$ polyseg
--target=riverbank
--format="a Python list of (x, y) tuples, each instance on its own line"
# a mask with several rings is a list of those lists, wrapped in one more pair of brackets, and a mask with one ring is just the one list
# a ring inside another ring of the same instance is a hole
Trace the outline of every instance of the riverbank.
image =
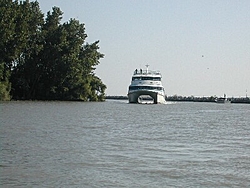
[[(172, 96), (166, 96), (166, 101), (186, 102), (215, 102), (216, 97), (213, 96), (207, 97), (204, 96), (204, 97), (184, 96), (179, 96), (176, 95)], [(250, 98), (248, 97), (242, 97), (234, 98), (236, 97), (232, 97), (227, 99), (230, 101), (232, 102), (230, 103), (239, 103), (250, 104)], [(128, 100), (128, 97), (126, 96), (106, 96), (105, 99), (123, 100)]]

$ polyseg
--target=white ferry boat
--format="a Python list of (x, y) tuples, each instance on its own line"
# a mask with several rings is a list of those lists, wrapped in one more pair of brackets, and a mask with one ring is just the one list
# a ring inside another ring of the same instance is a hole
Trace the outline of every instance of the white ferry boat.
[(215, 102), (218, 103), (231, 103), (231, 102), (226, 96), (226, 94), (224, 94), (224, 97), (220, 97), (215, 99)]
[(161, 79), (162, 77), (159, 71), (154, 71), (148, 70), (148, 65), (146, 65), (146, 70), (138, 69), (135, 70), (133, 76), (132, 75), (132, 80), (128, 90), (128, 95), (129, 103), (151, 103), (155, 104), (160, 103), (166, 103), (165, 98), (165, 94), (164, 89), (162, 85)]

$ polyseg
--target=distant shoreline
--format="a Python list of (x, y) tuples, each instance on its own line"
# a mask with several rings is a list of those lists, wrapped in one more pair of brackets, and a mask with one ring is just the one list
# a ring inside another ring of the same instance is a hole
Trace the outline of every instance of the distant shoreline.
[[(217, 102), (214, 100), (217, 98), (212, 96), (208, 97), (201, 97), (187, 96), (189, 97), (183, 96), (178, 96), (174, 95), (176, 96), (166, 96), (166, 101), (184, 102), (215, 102), (213, 103)], [(248, 97), (232, 97), (227, 99), (231, 101), (231, 103), (239, 103), (250, 104), (250, 98)], [(105, 99), (122, 100), (128, 100), (128, 97), (126, 96), (106, 96)]]
[[(217, 98), (215, 97), (199, 97), (187, 96), (189, 97), (183, 96), (178, 96), (174, 95), (176, 96), (166, 96), (166, 101), (177, 102), (211, 102), (216, 103), (215, 99)], [(226, 98), (233, 103), (246, 104), (250, 104), (250, 98), (248, 97), (232, 97), (230, 98)], [(96, 101), (91, 101), (73, 100), (24, 100), (26, 99), (13, 100), (13, 99), (9, 101), (45, 101), (49, 102), (54, 101), (59, 101), (64, 102), (62, 101), (75, 102), (94, 102)], [(106, 96), (105, 99), (118, 100), (128, 100), (128, 97), (126, 96)], [(1, 101), (4, 102), (6, 101)]]

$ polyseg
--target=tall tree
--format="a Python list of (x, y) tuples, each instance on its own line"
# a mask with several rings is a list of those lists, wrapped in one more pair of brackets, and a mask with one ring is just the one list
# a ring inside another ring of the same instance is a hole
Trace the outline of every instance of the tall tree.
[[(2, 72), (1, 81), (1, 86), (5, 83), (8, 84), (8, 90), (9, 93), (10, 89), (10, 84), (9, 80), (11, 75), (15, 74), (18, 69), (22, 70), (25, 63), (26, 63), (25, 58), (31, 55), (32, 51), (40, 49), (35, 45), (37, 40), (37, 36), (39, 33), (39, 27), (43, 22), (43, 15), (40, 10), (38, 2), (33, 2), (29, 3), (29, 1), (19, 2), (17, 0), (13, 2), (9, 0), (2, 0), (0, 3), (0, 35), (2, 38), (0, 41), (0, 63), (3, 68)], [(18, 80), (20, 87), (25, 88), (27, 80), (23, 77), (26, 72), (22, 72), (22, 76), (20, 75), (20, 79)], [(18, 90), (18, 87), (12, 86)], [(21, 70), (17, 73), (21, 74)]]
[(18, 58), (14, 60), (14, 64), (12, 66), (12, 70), (11, 79), (13, 91), (12, 92), (14, 98), (25, 98), (32, 99), (34, 94), (35, 87), (39, 80), (40, 74), (40, 67), (41, 61), (38, 55), (41, 50), (42, 50), (43, 46), (43, 37), (41, 32), (41, 28), (44, 22), (43, 18), (44, 16), (40, 10), (38, 2), (32, 2), (24, 1), (26, 2), (21, 2), (19, 6), (20, 16), (22, 18), (22, 22), (23, 26), (18, 26), (19, 28), (15, 33), (22, 33), (22, 32), (26, 33), (24, 39), (25, 39), (23, 43), (22, 50)]
[(62, 18), (63, 12), (57, 7), (53, 7), (52, 12), (48, 12), (44, 21), (44, 16), (41, 12), (37, 1), (33, 2), (25, 1), (19, 3), (17, 0), (13, 2), (9, 0), (4, 0), (0, 2), (1, 17), (0, 34), (4, 37), (0, 42), (0, 80), (0, 95), (1, 99), (9, 97), (10, 84), (9, 79), (10, 79), (12, 86), (11, 94), (14, 99), (70, 100), (96, 101), (100, 101), (104, 100), (106, 86), (102, 82), (94, 73), (95, 67), (100, 63), (99, 60), (105, 56), (99, 52), (98, 40), (91, 44), (85, 43), (86, 36), (84, 24), (80, 24), (78, 20), (72, 19), (63, 24), (60, 23)]
[(17, 56), (18, 47), (15, 40), (15, 29), (16, 25), (15, 21), (17, 17), (18, 11), (18, 1), (14, 2), (7, 0), (3, 0), (1, 1), (0, 2), (0, 53), (0, 99), (3, 100), (8, 100), (10, 97), (9, 93), (10, 91), (10, 84), (9, 79), (11, 71), (11, 64), (13, 61)]

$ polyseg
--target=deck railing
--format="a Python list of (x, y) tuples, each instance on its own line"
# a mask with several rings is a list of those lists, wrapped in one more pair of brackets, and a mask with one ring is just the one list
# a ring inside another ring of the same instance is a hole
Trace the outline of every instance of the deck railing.
[(161, 75), (160, 72), (161, 71), (156, 71), (146, 70), (138, 69), (140, 70), (136, 69), (134, 72), (134, 75)]

